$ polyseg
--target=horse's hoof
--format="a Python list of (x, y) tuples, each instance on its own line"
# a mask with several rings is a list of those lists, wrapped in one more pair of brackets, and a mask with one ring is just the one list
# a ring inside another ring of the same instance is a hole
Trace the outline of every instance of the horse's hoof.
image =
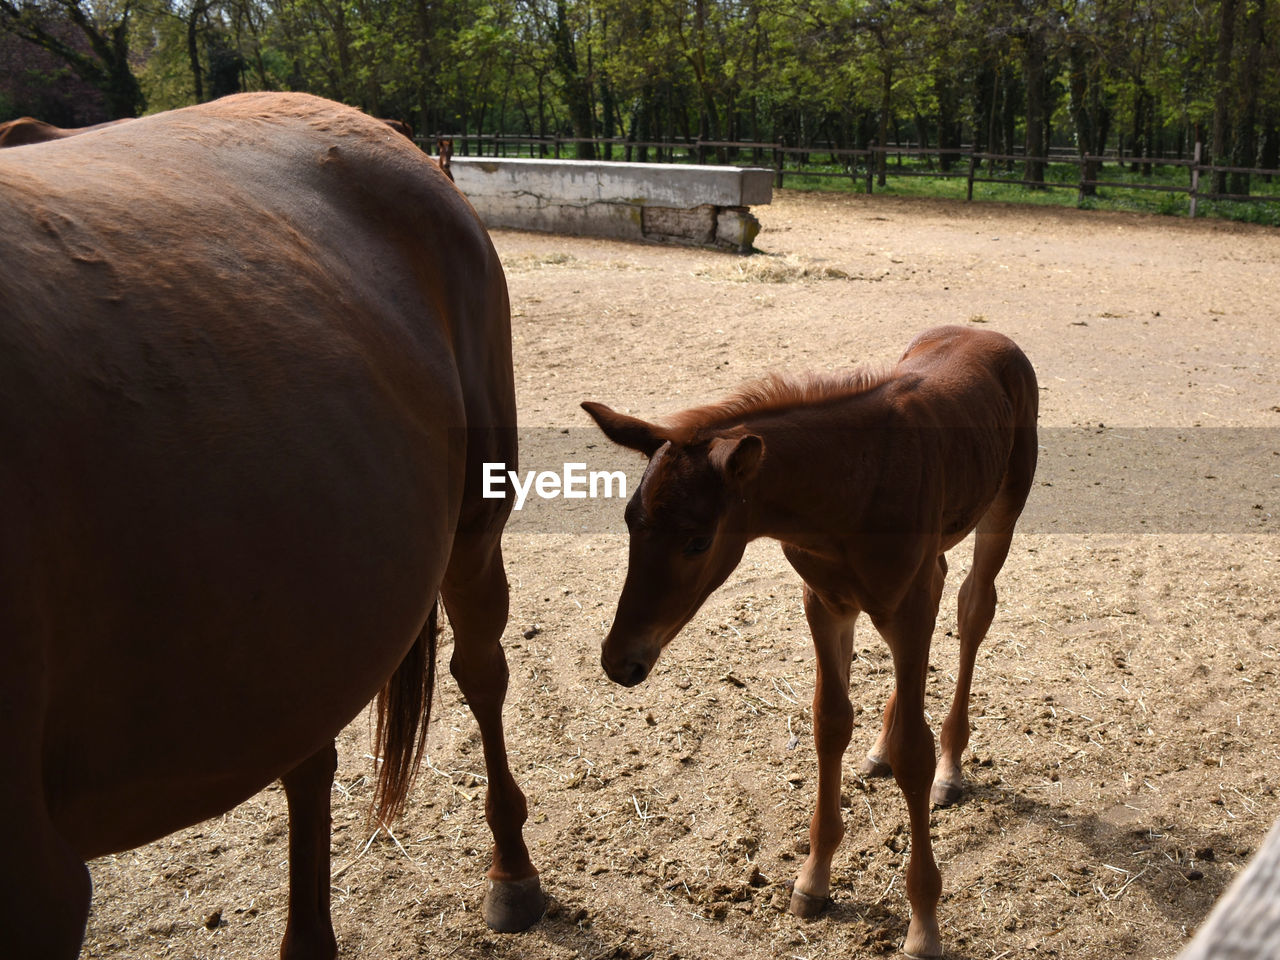
[(915, 953), (908, 950), (904, 947), (903, 956), (909, 960), (940, 960), (943, 956), (943, 952), (939, 946), (936, 953)]
[(792, 915), (800, 918), (809, 919), (816, 917), (825, 910), (830, 901), (828, 897), (816, 897), (801, 892), (792, 888), (788, 911)]
[(537, 874), (527, 878), (511, 881), (499, 881), (489, 880), (483, 906), (483, 917), (488, 927), (495, 932), (509, 933), (522, 931), (530, 927), (542, 917), (546, 907), (546, 900), (540, 886), (539, 878)]
[(939, 960), (943, 955), (943, 950), (936, 920), (926, 923), (920, 920), (918, 916), (913, 916), (911, 921), (903, 948), (904, 956), (913, 960)]
[(892, 775), (892, 767), (888, 762), (872, 755), (868, 754), (859, 768), (859, 774), (865, 778), (884, 778)]
[(931, 801), (934, 806), (941, 808), (948, 807), (956, 803), (961, 799), (963, 792), (963, 784), (940, 781), (934, 783), (931, 792)]

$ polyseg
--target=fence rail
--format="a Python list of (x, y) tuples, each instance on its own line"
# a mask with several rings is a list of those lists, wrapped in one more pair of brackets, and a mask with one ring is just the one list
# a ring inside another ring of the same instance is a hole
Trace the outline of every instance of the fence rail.
[[(767, 142), (702, 140), (673, 141), (559, 137), (490, 134), (484, 135), (418, 137), (424, 145), (439, 139), (451, 139), (458, 155), (528, 155), (560, 157), (586, 143), (600, 159), (703, 163), (714, 162), (768, 166), (774, 170), (776, 187), (783, 187), (788, 177), (845, 179), (860, 185), (868, 195), (888, 177), (924, 177), (966, 180), (966, 200), (973, 200), (974, 183), (1019, 185), (1034, 189), (1075, 189), (1081, 201), (1097, 187), (1187, 195), (1190, 217), (1196, 217), (1200, 200), (1280, 203), (1280, 194), (1232, 193), (1212, 190), (1218, 174), (1239, 174), (1266, 179), (1280, 176), (1280, 170), (1226, 166), (1203, 162), (1203, 146), (1197, 142), (1192, 159), (1110, 155), (1084, 155), (1053, 150), (1043, 157), (975, 151), (972, 147), (929, 148), (911, 144), (842, 149), (828, 145), (792, 146)], [(1103, 167), (1128, 164), (1150, 172), (1160, 167), (1184, 167), (1189, 172), (1186, 185), (1100, 178)], [(1078, 168), (1077, 175), (1068, 179), (1030, 178), (1025, 175), (1028, 164), (1042, 165), (1041, 170), (1066, 165)], [(924, 162), (924, 166), (903, 166), (907, 158)], [(1000, 164), (1004, 166), (1003, 175), (995, 175)]]

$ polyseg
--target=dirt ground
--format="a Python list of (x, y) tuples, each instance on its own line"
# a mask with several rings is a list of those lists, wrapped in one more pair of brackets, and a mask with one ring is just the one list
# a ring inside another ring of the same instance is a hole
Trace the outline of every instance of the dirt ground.
[[(513, 296), (516, 374), (528, 470), (561, 468), (538, 457), (540, 437), (564, 436), (588, 458), (605, 452), (577, 404), (593, 398), (646, 417), (713, 400), (766, 370), (832, 369), (894, 359), (917, 331), (941, 322), (984, 324), (1016, 338), (1038, 370), (1045, 460), (1056, 442), (1115, 441), (1087, 465), (1099, 483), (1143, 466), (1160, 438), (1190, 443), (1240, 427), (1257, 456), (1223, 455), (1236, 499), (1218, 507), (1213, 459), (1197, 461), (1191, 488), (1171, 468), (1127, 502), (1128, 518), (1069, 494), (1070, 465), (1044, 469), (999, 584), (1001, 603), (977, 664), (966, 799), (933, 815), (945, 950), (953, 960), (1060, 955), (1075, 960), (1174, 957), (1279, 814), (1280, 552), (1272, 512), (1280, 507), (1279, 232), (1238, 225), (1109, 214), (782, 192), (756, 212), (763, 225), (756, 256), (508, 232), (495, 234)], [(810, 723), (814, 670), (797, 580), (775, 543), (760, 541), (638, 688), (610, 685), (597, 661), (626, 567), (622, 501), (610, 502), (605, 523), (514, 527), (505, 540), (513, 606), (505, 643), (513, 677), (505, 715), (513, 769), (530, 802), (527, 838), (551, 901), (547, 916), (524, 935), (491, 934), (478, 914), (491, 841), (483, 819), (484, 770), (476, 727), (452, 680), (442, 671), (424, 771), (393, 837), (368, 829), (371, 725), (362, 715), (343, 733), (334, 803), (333, 914), (342, 956), (632, 960), (892, 957), (905, 931), (906, 808), (893, 781), (863, 782), (853, 771), (874, 739), (892, 679), (886, 648), (869, 624), (859, 624), (852, 683), (857, 720), (845, 772), (846, 839), (836, 856), (832, 906), (813, 922), (782, 913), (785, 885), (803, 861), (817, 778)], [(276, 954), (287, 914), (284, 793), (276, 786), (219, 818), (135, 851), (93, 862), (94, 903), (85, 957), (267, 957)], [(969, 565), (969, 542), (953, 550), (927, 694), (935, 733), (955, 683), (955, 591)], [(1179, 510), (1205, 506), (1217, 521), (1181, 524)]]

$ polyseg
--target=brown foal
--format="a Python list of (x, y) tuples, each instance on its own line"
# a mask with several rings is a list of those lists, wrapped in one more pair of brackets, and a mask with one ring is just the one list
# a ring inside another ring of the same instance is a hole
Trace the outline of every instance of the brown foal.
[[(790, 912), (804, 917), (819, 913), (828, 899), (832, 858), (844, 832), (840, 808), (841, 761), (853, 733), (849, 680), (855, 621), (864, 610), (891, 648), (896, 685), (885, 710), (883, 727), (862, 771), (870, 775), (894, 775), (908, 802), (912, 841), (906, 883), (912, 914), (904, 949), (910, 957), (942, 955), (936, 909), (942, 886), (929, 835), (930, 782), (934, 803), (954, 803), (963, 787), (959, 760), (969, 738), (968, 701), (975, 655), (995, 613), (995, 584), (1036, 467), (1038, 387), (1031, 363), (1014, 343), (1000, 334), (951, 326), (926, 331), (913, 341), (896, 366), (886, 372), (797, 380), (774, 377), (755, 383), (724, 403), (685, 411), (658, 425), (589, 402), (582, 405), (611, 440), (649, 456), (647, 471), (625, 511), (630, 535), (629, 564), (614, 623), (603, 645), (602, 666), (611, 679), (628, 686), (643, 682), (663, 650), (737, 565), (748, 542), (764, 535), (781, 541), (787, 559), (804, 580), (804, 606), (816, 649), (817, 669), (813, 714), (819, 777), (810, 853), (794, 883)], [(944, 554), (976, 529), (973, 565), (959, 592), (960, 669), (955, 697), (941, 734), (941, 755), (935, 770), (933, 740), (923, 713), (928, 654), (947, 567)]]

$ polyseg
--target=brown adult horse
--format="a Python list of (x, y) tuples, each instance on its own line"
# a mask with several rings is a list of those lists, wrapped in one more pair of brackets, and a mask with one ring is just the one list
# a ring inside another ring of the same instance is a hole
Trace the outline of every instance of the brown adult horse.
[(401, 136), (357, 111), (305, 95), (242, 95), (0, 155), (0, 697), (0, 806), (8, 831), (0, 874), (0, 940), (5, 956), (70, 960), (79, 952), (91, 890), (86, 859), (126, 849), (225, 810), (281, 777), (290, 809), (290, 915), (281, 954), (288, 960), (334, 957), (337, 948), (329, 916), (329, 805), (336, 733), (379, 693), (379, 816), (392, 816), (403, 804), (429, 709), (438, 593), (457, 636), (451, 667), (480, 725), (489, 777), (487, 812), (496, 843), (485, 916), (496, 929), (523, 928), (539, 917), (543, 898), (521, 834), (526, 802), (508, 770), (500, 715), (508, 671), (500, 642), (509, 602), (499, 543), (508, 505), (481, 496), (480, 463), (517, 456), (508, 295), (499, 260), (471, 208), (425, 155)]
[(63, 128), (29, 117), (22, 117), (11, 121), (0, 123), (0, 148), (26, 145), (71, 137), (131, 121), (131, 117), (78, 128)]
[(995, 581), (1029, 490), (1036, 465), (1037, 383), (1024, 353), (1002, 335), (944, 326), (918, 336), (891, 372), (799, 381), (769, 378), (724, 403), (679, 413), (664, 424), (647, 423), (590, 402), (583, 405), (611, 439), (651, 458), (643, 478), (625, 513), (630, 535), (629, 566), (614, 622), (603, 645), (602, 665), (611, 679), (628, 686), (643, 682), (664, 648), (736, 567), (750, 539), (775, 537), (805, 584), (804, 605), (816, 648), (818, 669), (813, 709), (819, 780), (809, 855), (794, 884), (790, 911), (805, 917), (819, 912), (828, 898), (831, 859), (844, 831), (840, 810), (841, 761), (852, 734), (849, 676), (855, 619), (864, 610), (891, 648), (896, 684), (864, 772), (895, 776), (908, 801), (912, 839), (906, 886), (913, 913), (904, 949), (909, 956), (934, 957), (942, 954), (936, 911), (941, 885), (929, 838), (929, 804), (934, 752), (923, 706), (929, 649), (946, 571), (945, 553), (977, 528), (973, 568), (959, 591), (960, 670), (954, 702), (945, 724), (932, 795), (939, 804), (954, 801), (962, 789), (959, 759), (969, 739), (968, 698), (975, 655), (995, 612)]

